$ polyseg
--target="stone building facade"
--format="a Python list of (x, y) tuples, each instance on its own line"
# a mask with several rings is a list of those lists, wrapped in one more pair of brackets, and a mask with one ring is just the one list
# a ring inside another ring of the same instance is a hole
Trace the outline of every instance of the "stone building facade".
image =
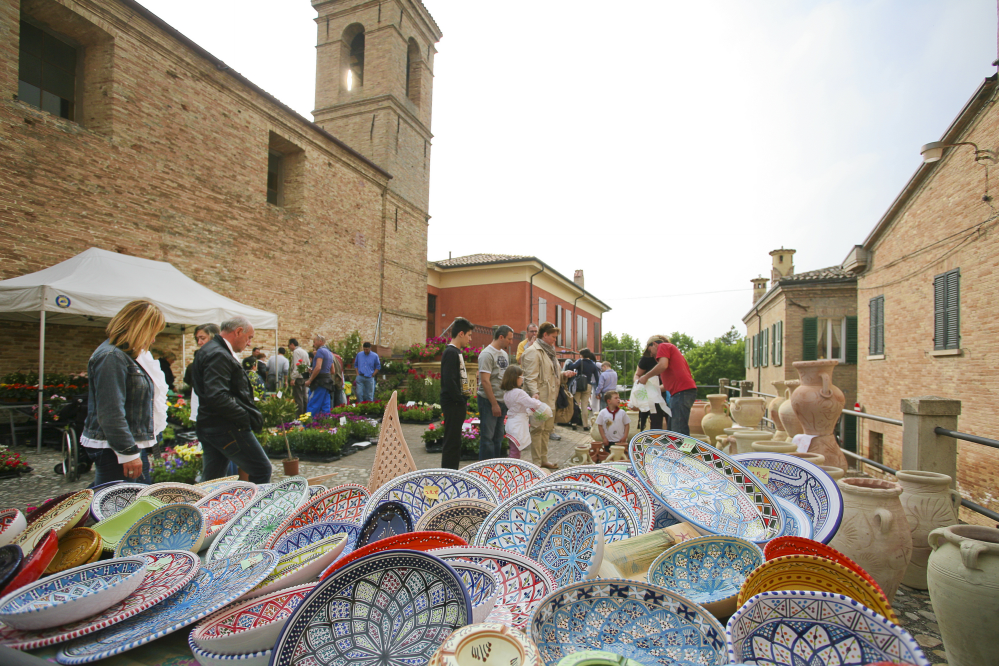
[[(0, 231), (0, 280), (32, 272), (94, 247), (172, 263), (190, 277), (223, 295), (279, 314), (279, 337), (307, 339), (316, 331), (334, 337), (354, 330), (383, 345), (401, 348), (424, 338), (433, 45), (442, 34), (421, 2), (313, 1), (317, 13), (318, 47), (316, 124), (302, 117), (131, 0), (0, 0)], [(102, 335), (100, 328), (51, 327), (46, 347), (50, 370), (80, 371)], [(38, 326), (14, 323), (0, 331), (0, 372), (37, 367)], [(341, 61), (345, 37), (360, 37), (364, 84), (345, 91), (350, 61)], [(255, 342), (272, 349), (275, 332), (260, 332)], [(158, 345), (180, 349), (178, 336), (165, 335)]]

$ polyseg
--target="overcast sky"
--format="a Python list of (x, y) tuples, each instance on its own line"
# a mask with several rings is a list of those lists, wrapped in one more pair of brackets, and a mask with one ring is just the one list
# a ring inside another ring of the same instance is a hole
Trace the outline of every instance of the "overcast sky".
[[(797, 272), (839, 264), (853, 245), (861, 243), (920, 163), (919, 146), (939, 138), (983, 79), (996, 71), (996, 0), (767, 1), (651, 0), (622, 3), (540, 0), (423, 0), (444, 33), (435, 61), (429, 250), (430, 260), (481, 252), (535, 255), (570, 278), (577, 267), (585, 270), (586, 288), (614, 308), (604, 316), (604, 330), (644, 337), (679, 330), (701, 341), (723, 334), (732, 324), (745, 333), (741, 318), (751, 306), (751, 277), (769, 276), (770, 249), (794, 247)], [(161, 18), (311, 120), (314, 100), (316, 14), (307, 0), (139, 0)]]

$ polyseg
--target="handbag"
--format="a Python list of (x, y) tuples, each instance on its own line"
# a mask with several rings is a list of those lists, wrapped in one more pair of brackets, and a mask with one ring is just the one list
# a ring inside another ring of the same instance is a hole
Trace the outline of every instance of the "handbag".
[(556, 410), (562, 410), (568, 408), (571, 403), (571, 399), (565, 385), (560, 384), (559, 391), (556, 401)]

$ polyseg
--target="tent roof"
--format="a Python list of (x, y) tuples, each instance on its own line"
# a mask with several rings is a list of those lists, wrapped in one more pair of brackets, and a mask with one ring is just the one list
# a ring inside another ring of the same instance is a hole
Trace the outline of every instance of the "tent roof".
[(38, 321), (42, 310), (46, 311), (46, 322), (59, 324), (104, 326), (107, 319), (113, 316), (130, 301), (141, 298), (155, 303), (163, 312), (168, 324), (183, 325), (218, 324), (235, 315), (245, 315), (256, 329), (277, 329), (277, 314), (248, 306), (218, 294), (185, 275), (170, 263), (150, 260), (116, 253), (96, 248), (90, 248), (72, 258), (39, 271), (0, 282), (0, 319), (27, 321)]

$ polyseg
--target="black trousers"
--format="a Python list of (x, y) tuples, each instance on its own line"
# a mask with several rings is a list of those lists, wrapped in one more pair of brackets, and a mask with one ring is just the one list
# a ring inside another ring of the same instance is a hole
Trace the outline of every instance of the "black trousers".
[(650, 412), (650, 427), (654, 430), (662, 430), (664, 429), (669, 430), (669, 417), (658, 403), (655, 406), (655, 411)]
[(467, 411), (467, 403), (463, 401), (459, 403), (441, 403), (444, 425), (444, 436), (441, 467), (458, 470), (461, 457), (461, 433)]

